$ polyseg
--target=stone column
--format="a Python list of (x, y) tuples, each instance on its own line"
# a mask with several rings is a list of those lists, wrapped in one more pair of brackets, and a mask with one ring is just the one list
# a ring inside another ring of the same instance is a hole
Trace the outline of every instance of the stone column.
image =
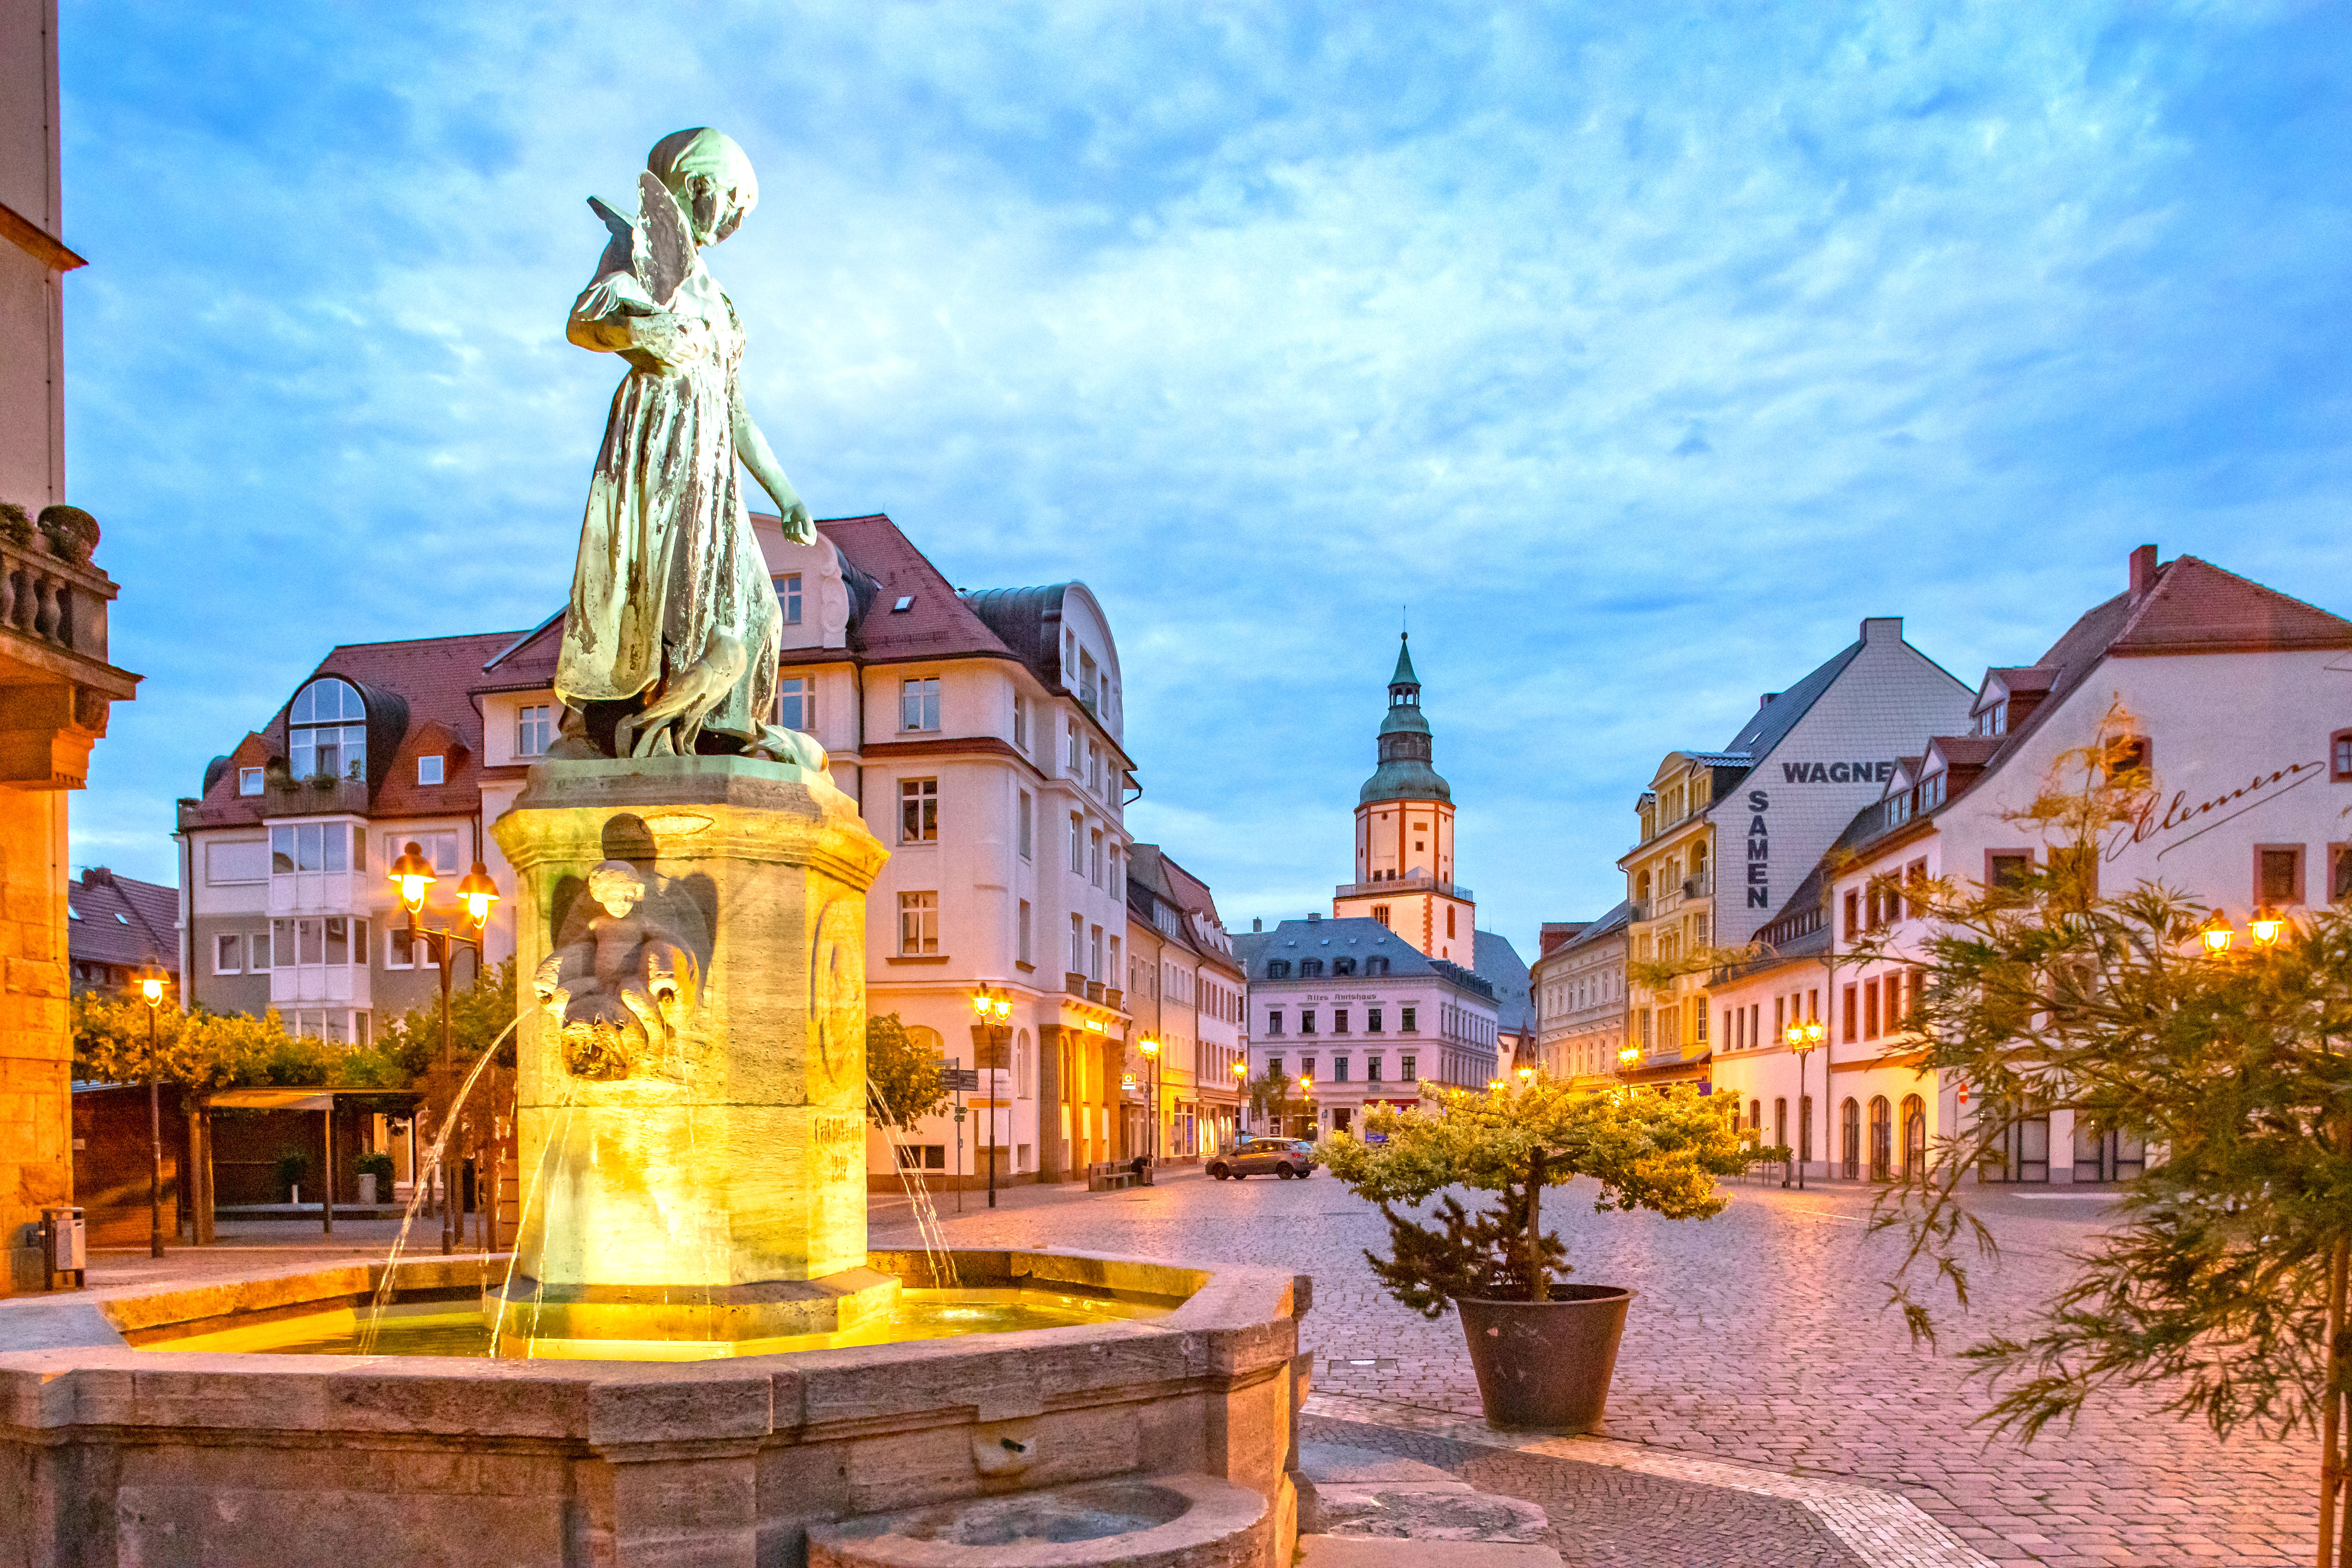
[(493, 833), (517, 873), (517, 959), (525, 994), (517, 1058), (522, 1225), (504, 1331), (542, 1339), (740, 1340), (847, 1328), (887, 1310), (897, 1282), (866, 1268), (865, 1151), (865, 895), (887, 855), (824, 773), (739, 756), (543, 762)]
[(67, 798), (64, 794), (0, 787), (0, 1294), (47, 1288), (46, 1261), (38, 1247), (41, 1207), (73, 1202), (69, 1077), (71, 1052), (66, 955)]
[(1066, 1031), (1059, 1025), (1038, 1026), (1038, 1066), (1037, 1101), (1039, 1108), (1038, 1152), (1040, 1183), (1058, 1183), (1066, 1179), (1069, 1156), (1061, 1124), (1067, 1102), (1062, 1066)]

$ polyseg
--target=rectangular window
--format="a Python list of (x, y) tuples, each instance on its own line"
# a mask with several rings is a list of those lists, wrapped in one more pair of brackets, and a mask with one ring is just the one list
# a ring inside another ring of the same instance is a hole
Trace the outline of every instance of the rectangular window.
[(1370, 1033), (1383, 1033), (1383, 1010), (1378, 1006), (1367, 1009), (1366, 1030)]
[(1367, 1058), (1366, 1068), (1366, 1082), (1373, 1084), (1382, 1082), (1383, 1058), (1378, 1056), (1373, 1056)]
[(215, 936), (215, 974), (233, 974), (242, 973), (244, 939), (239, 933), (223, 933)]
[(1385, 927), (1391, 925), (1391, 906), (1384, 904), (1372, 905), (1371, 918)]
[(247, 945), (248, 972), (258, 973), (268, 971), (271, 966), (271, 939), (268, 931), (265, 930), (249, 934)]
[(417, 783), (421, 785), (437, 785), (445, 783), (446, 757), (441, 754), (420, 755), (416, 760), (417, 773)]
[(354, 918), (352, 922), (350, 958), (352, 964), (364, 968), (369, 963), (369, 938), (368, 921), (363, 918)]
[(1405, 1055), (1401, 1058), (1400, 1074), (1402, 1081), (1413, 1082), (1418, 1080), (1417, 1065), (1417, 1058), (1412, 1055)]
[(1859, 1015), (1857, 984), (1849, 984), (1843, 987), (1843, 1040), (1848, 1044), (1858, 1041)]
[(803, 578), (801, 574), (786, 574), (782, 577), (779, 586), (779, 594), (785, 625), (797, 626), (803, 622)]
[(1013, 740), (1014, 746), (1024, 753), (1029, 751), (1028, 725), (1028, 700), (1016, 693), (1013, 700)]
[(1986, 883), (1991, 889), (2015, 888), (2032, 874), (2033, 866), (2031, 850), (2011, 851), (1988, 851), (1986, 862)]
[(1087, 971), (1089, 981), (1101, 981), (1104, 976), (1103, 962), (1104, 932), (1101, 925), (1090, 926), (1089, 938), (1089, 962)]
[(1024, 964), (1034, 963), (1033, 931), (1033, 910), (1029, 900), (1019, 900), (1017, 914), (1016, 950), (1017, 960)]
[(2352, 844), (2336, 844), (2329, 847), (2330, 862), (2329, 892), (2330, 901), (2339, 903), (2352, 901)]
[(1880, 982), (1874, 979), (1863, 983), (1863, 1038), (1874, 1039), (1880, 1035)]
[(320, 920), (314, 918), (296, 920), (297, 963), (303, 965), (317, 965), (324, 963), (323, 936)]
[(2270, 906), (2298, 905), (2304, 903), (2303, 846), (2273, 844), (2255, 846), (2255, 898), (2258, 904)]
[(1114, 978), (1121, 973), (1121, 944), (1119, 937), (1113, 935), (1108, 938), (1108, 975)]
[(1267, 1015), (1267, 1033), (1272, 1036), (1280, 1036), (1283, 1032), (1283, 1012), (1279, 1009), (1271, 1009)]
[(1333, 1034), (1344, 1034), (1349, 1032), (1349, 1009), (1334, 1009), (1333, 1021)]
[(1284, 1076), (1284, 1058), (1276, 1056), (1266, 1058), (1266, 1070), (1269, 1077), (1279, 1079)]
[(257, 766), (238, 769), (238, 795), (245, 796), (257, 796), (263, 794), (265, 786), (264, 770)]
[(388, 833), (383, 840), (386, 866), (394, 863), (410, 843), (417, 844), (420, 853), (432, 866), (436, 877), (457, 876), (461, 872), (458, 858), (458, 835), (455, 830)]
[(1085, 971), (1085, 922), (1082, 915), (1073, 913), (1070, 918), (1070, 943), (1068, 967), (1069, 973), (1083, 974)]
[(1114, 896), (1123, 899), (1125, 895), (1125, 887), (1123, 878), (1123, 865), (1118, 847), (1114, 842), (1108, 850), (1108, 889)]
[(1332, 1081), (1336, 1083), (1345, 1083), (1349, 1081), (1350, 1062), (1348, 1057), (1340, 1056), (1334, 1058)]
[(935, 843), (938, 837), (938, 782), (936, 778), (901, 780), (901, 844)]
[(779, 683), (778, 721), (782, 727), (805, 733), (814, 733), (817, 726), (815, 679), (812, 677), (795, 676), (783, 678)]
[(351, 960), (351, 942), (350, 922), (348, 917), (331, 916), (324, 919), (324, 963), (338, 966), (348, 966)]
[(1844, 935), (1851, 941), (1861, 935), (1860, 893), (1854, 890), (1847, 890), (1843, 896)]
[[(1413, 1006), (1404, 1006), (1400, 1009), (1401, 1015), (1401, 1031), (1408, 1033), (1417, 1032), (1417, 1009)], [(1408, 1062), (1412, 1058), (1407, 1058)]]
[(1096, 888), (1104, 887), (1105, 864), (1102, 830), (1093, 830), (1089, 837), (1089, 879)]
[(540, 704), (520, 707), (517, 711), (514, 750), (518, 757), (538, 757), (546, 753), (553, 739), (554, 723), (551, 705)]
[(905, 680), (902, 684), (901, 731), (938, 731), (940, 727), (940, 679), (936, 677)]
[(1300, 1016), (1300, 1034), (1310, 1035), (1317, 1033), (1317, 1014), (1315, 1009), (1302, 1009)]
[(1068, 862), (1071, 873), (1083, 877), (1085, 873), (1086, 832), (1083, 815), (1072, 812), (1069, 821)]
[(215, 886), (266, 882), (271, 870), (270, 845), (266, 839), (252, 839), (208, 842), (205, 847), (205, 883)]
[(900, 956), (934, 956), (939, 951), (938, 897), (936, 890), (900, 893), (898, 900), (900, 915)]
[(1017, 806), (1016, 837), (1018, 854), (1023, 860), (1030, 860), (1034, 858), (1033, 842), (1034, 800), (1028, 791), (1018, 792)]
[(1101, 779), (1102, 770), (1099, 748), (1090, 738), (1086, 744), (1085, 780), (1087, 788), (1101, 794), (1103, 788)]

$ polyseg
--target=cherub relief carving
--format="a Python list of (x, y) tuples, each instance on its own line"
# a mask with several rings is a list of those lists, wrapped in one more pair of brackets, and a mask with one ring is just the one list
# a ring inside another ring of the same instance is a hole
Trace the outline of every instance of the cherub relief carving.
[(693, 933), (648, 903), (646, 882), (627, 860), (606, 860), (589, 874), (586, 899), (578, 901), (565, 923), (565, 938), (540, 966), (532, 984), (540, 1006), (560, 1032), (565, 1066), (578, 1077), (606, 1081), (633, 1077), (682, 1078), (682, 1042), (695, 1033), (701, 971)]

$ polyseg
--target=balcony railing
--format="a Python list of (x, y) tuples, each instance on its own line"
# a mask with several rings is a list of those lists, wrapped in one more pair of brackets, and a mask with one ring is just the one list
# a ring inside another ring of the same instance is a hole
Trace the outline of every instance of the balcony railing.
[(1341, 899), (1376, 898), (1388, 895), (1431, 894), (1475, 902), (1473, 889), (1460, 884), (1436, 879), (1427, 872), (1416, 872), (1389, 879), (1339, 885), (1335, 889), (1335, 896)]

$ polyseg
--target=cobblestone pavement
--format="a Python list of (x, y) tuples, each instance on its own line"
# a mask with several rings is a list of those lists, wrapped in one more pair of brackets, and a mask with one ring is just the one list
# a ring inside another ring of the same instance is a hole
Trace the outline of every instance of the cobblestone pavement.
[[(2075, 1564), (2301, 1563), (2312, 1557), (2316, 1440), (2217, 1439), (2208, 1428), (2168, 1415), (2149, 1394), (2116, 1395), (2027, 1448), (1970, 1425), (1989, 1400), (1951, 1352), (1977, 1337), (2014, 1326), (2064, 1278), (2064, 1253), (2096, 1231), (2104, 1203), (2077, 1194), (1987, 1192), (1977, 1205), (2004, 1247), (2000, 1260), (1977, 1266), (1969, 1313), (1943, 1312), (1941, 1351), (1910, 1345), (1882, 1283), (1898, 1258), (1895, 1237), (1867, 1233), (1868, 1194), (1842, 1184), (1802, 1194), (1740, 1185), (1717, 1219), (1680, 1224), (1644, 1215), (1599, 1215), (1571, 1195), (1547, 1205), (1582, 1280), (1636, 1289), (1604, 1434), (1613, 1439), (1783, 1472), (1848, 1479), (1899, 1494), (1992, 1561)], [(1478, 1401), (1456, 1321), (1425, 1321), (1381, 1293), (1361, 1256), (1386, 1240), (1379, 1214), (1321, 1174), (1305, 1184), (1180, 1177), (1139, 1192), (1097, 1194), (1017, 1189), (1000, 1210), (941, 1215), (951, 1244), (1058, 1247), (1177, 1259), (1273, 1264), (1315, 1276), (1315, 1308), (1302, 1326), (1318, 1391), (1475, 1418)], [(874, 1213), (877, 1243), (912, 1240), (904, 1205), (882, 1203)]]
[(1543, 1540), (1559, 1552), (1565, 1568), (1688, 1568), (1700, 1562), (1719, 1568), (1863, 1568), (1861, 1563), (1797, 1503), (1552, 1458), (1480, 1447), (1416, 1432), (1310, 1416), (1301, 1424), (1301, 1440), (1339, 1444), (1407, 1457), (1437, 1467), (1484, 1490), (1541, 1504), (1552, 1522)]

